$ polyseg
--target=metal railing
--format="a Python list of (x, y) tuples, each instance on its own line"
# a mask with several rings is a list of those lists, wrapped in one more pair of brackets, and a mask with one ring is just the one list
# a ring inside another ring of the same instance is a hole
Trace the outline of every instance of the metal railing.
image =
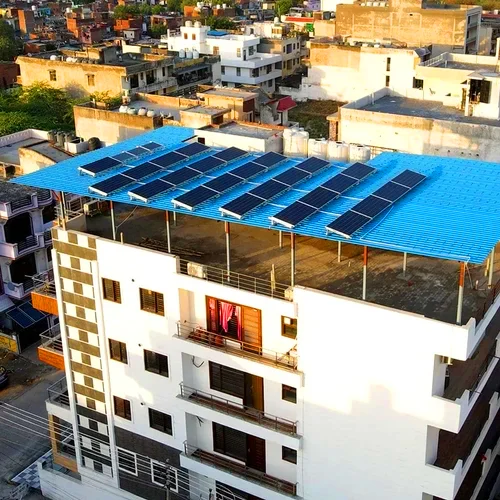
[(492, 346), (485, 359), (481, 365), (480, 365), (478, 373), (476, 379), (472, 385), (469, 389), (469, 400), (471, 400), (475, 394), (476, 391), (488, 369), (492, 360), (495, 358), (496, 348), (496, 341)]
[(280, 353), (269, 349), (265, 349), (260, 346), (211, 332), (200, 327), (186, 322), (177, 322), (177, 335), (181, 338), (205, 345), (212, 348), (224, 351), (229, 354), (247, 358), (263, 363), (290, 370), (297, 370), (298, 358), (290, 353), (295, 349), (292, 349), (286, 353)]
[[(218, 283), (222, 285), (272, 297), (288, 300), (292, 300), (292, 294), (287, 291), (292, 288), (285, 284), (279, 283), (271, 279), (258, 278), (231, 271), (229, 272), (225, 269), (200, 264), (179, 258), (180, 266), (180, 273), (208, 281)], [(199, 269), (198, 273), (193, 272), (193, 268)]]
[(290, 495), (296, 496), (297, 492), (297, 483), (291, 483), (287, 481), (276, 478), (265, 473), (251, 468), (247, 466), (222, 457), (213, 453), (202, 450), (195, 446), (191, 445), (185, 440), (184, 447), (185, 455), (190, 457), (195, 460), (218, 468), (252, 482), (271, 489), (280, 492)]
[(47, 389), (48, 393), (48, 397), (49, 401), (60, 406), (69, 407), (70, 405), (66, 379), (66, 377), (64, 377), (52, 385)]
[(434, 66), (447, 61), (446, 55), (442, 54), (438, 56), (430, 59), (421, 63), (420, 66)]
[(32, 205), (32, 200), (31, 196), (26, 196), (10, 202), (11, 211), (13, 212), (21, 208), (27, 207)]
[(192, 388), (180, 383), (180, 395), (182, 398), (223, 413), (237, 417), (257, 424), (267, 428), (288, 434), (297, 435), (297, 422), (295, 422), (272, 415), (240, 403), (238, 403)]
[(40, 347), (54, 351), (58, 353), (63, 353), (63, 345), (61, 340), (61, 336), (60, 329), (59, 325), (56, 326), (47, 330), (40, 335), (41, 342)]
[(50, 229), (46, 230), (45, 230), (43, 234), (44, 242), (46, 244), (51, 242), (52, 240), (52, 230)]
[(38, 201), (39, 201), (43, 202), (48, 201), (52, 198), (52, 194), (50, 190), (46, 190), (45, 189), (37, 191), (37, 195)]
[(481, 307), (478, 308), (475, 315), (476, 323), (476, 328), (479, 323), (484, 317), (490, 308), (493, 304), (500, 292), (500, 280), (498, 280), (492, 287), (489, 292), (486, 298)]
[(36, 292), (43, 294), (52, 296), (56, 297), (56, 289), (54, 281), (54, 273), (52, 269), (32, 276), (33, 286)]
[(21, 252), (30, 248), (38, 246), (38, 237), (35, 235), (30, 235), (25, 239), (19, 242), (17, 242), (17, 247), (19, 252)]

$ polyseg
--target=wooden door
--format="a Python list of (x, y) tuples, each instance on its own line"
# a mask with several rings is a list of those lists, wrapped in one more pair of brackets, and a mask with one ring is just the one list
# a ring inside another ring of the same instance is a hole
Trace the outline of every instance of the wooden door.
[(247, 444), (248, 448), (247, 455), (247, 461), (246, 465), (251, 468), (265, 473), (266, 471), (265, 441), (265, 440), (251, 435), (247, 435)]
[(242, 328), (243, 332), (242, 339), (244, 343), (260, 347), (262, 346), (261, 321), (261, 311), (257, 309), (242, 306)]
[(264, 385), (263, 378), (258, 376), (245, 373), (245, 385), (244, 404), (249, 407), (260, 411), (264, 411)]

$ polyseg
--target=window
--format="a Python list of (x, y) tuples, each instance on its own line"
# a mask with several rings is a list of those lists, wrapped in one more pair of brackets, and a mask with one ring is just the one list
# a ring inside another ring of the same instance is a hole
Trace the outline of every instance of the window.
[(244, 372), (227, 367), (213, 362), (209, 362), (209, 368), (210, 388), (239, 398), (244, 398), (245, 392), (245, 377)]
[(103, 281), (103, 291), (104, 299), (117, 303), (121, 303), (121, 299), (120, 282), (116, 281), (104, 278), (103, 277), (102, 283)]
[(49, 80), (52, 81), (57, 81), (56, 71), (54, 70), (49, 70)]
[(390, 86), (390, 77), (388, 74), (385, 78), (385, 86), (388, 87)]
[(423, 79), (418, 79), (414, 77), (413, 80), (413, 88), (422, 90), (424, 85)]
[(227, 427), (217, 423), (213, 422), (213, 443), (214, 451), (231, 457), (241, 461), (246, 462), (247, 456), (247, 435), (243, 432)]
[(169, 486), (169, 490), (172, 492), (178, 492), (178, 485), (177, 470), (163, 463), (159, 462), (155, 460), (151, 460), (151, 474), (152, 482), (159, 485), (163, 487)]
[(88, 86), (95, 86), (95, 75), (91, 74), (88, 74), (87, 76), (87, 80)]
[(241, 68), (236, 68), (236, 76), (241, 76)]
[(101, 451), (100, 444), (92, 440), (91, 443), (91, 447), (92, 451), (96, 452), (97, 453), (101, 453)]
[(186, 33), (184, 33), (184, 36), (183, 36), (186, 41), (188, 38), (188, 34)]
[(287, 337), (292, 339), (296, 339), (297, 337), (297, 319), (282, 316), (282, 336)]
[(165, 77), (166, 75), (166, 68), (164, 67), (162, 67), (162, 77)]
[(224, 75), (225, 75), (225, 66), (221, 66), (221, 74)]
[(250, 46), (248, 49), (248, 55), (251, 56), (255, 53), (255, 48), (254, 46)]
[(137, 457), (135, 453), (119, 448), (117, 448), (118, 464), (118, 468), (123, 471), (133, 475), (138, 475), (137, 470)]
[(289, 448), (285, 446), (282, 446), (282, 460), (295, 464), (297, 463), (297, 451), (293, 449)]
[(98, 423), (96, 421), (89, 419), (88, 424), (90, 429), (96, 432), (99, 432)]
[(165, 355), (159, 354), (148, 350), (144, 350), (144, 356), (145, 370), (151, 372), (167, 377), (169, 376), (168, 365), (168, 357)]
[(196, 34), (193, 33), (192, 36), (192, 40), (196, 40)]
[(110, 353), (110, 358), (114, 360), (119, 361), (123, 363), (128, 363), (126, 344), (121, 342), (110, 339), (109, 341)]
[(297, 401), (297, 392), (296, 388), (286, 385), (282, 384), (282, 399), (289, 402), (294, 403), (298, 402)]
[(391, 58), (389, 57), (387, 57), (386, 66), (386, 71), (389, 72), (390, 72), (391, 68)]
[(164, 305), (163, 294), (149, 290), (144, 289), (140, 288), (140, 294), (141, 310), (149, 312), (160, 315), (164, 315)]
[(121, 398), (116, 396), (113, 397), (114, 403), (114, 411), (115, 415), (128, 420), (131, 420), (131, 408), (130, 401)]
[(101, 473), (103, 473), (103, 466), (100, 462), (94, 461), (93, 463), (94, 471)]
[(172, 426), (172, 417), (169, 415), (150, 408), (149, 411), (149, 415), (150, 427), (170, 435), (173, 435)]
[(491, 81), (483, 80), (481, 82), (481, 87), (479, 99), (481, 103), (489, 103), (490, 101), (491, 89)]
[(214, 46), (213, 49), (213, 55), (219, 55), (220, 51), (219, 47), (218, 46)]
[(241, 48), (237, 48), (237, 50), (236, 54), (239, 59), (241, 56)]

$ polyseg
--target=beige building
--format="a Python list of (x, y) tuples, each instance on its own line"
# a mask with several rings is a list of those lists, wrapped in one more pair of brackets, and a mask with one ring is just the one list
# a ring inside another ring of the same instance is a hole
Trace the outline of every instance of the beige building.
[(388, 39), (403, 42), (410, 46), (419, 47), (433, 44), (433, 56), (444, 52), (477, 53), (479, 46), (479, 30), (481, 19), (481, 7), (476, 6), (462, 5), (425, 6), (421, 0), (392, 0), (377, 2), (362, 1), (358, 0), (353, 5), (343, 4), (338, 5), (336, 9), (336, 36), (363, 38), (369, 40), (379, 40)]
[(78, 96), (87, 95), (97, 92), (108, 92), (112, 95), (122, 94), (126, 95), (139, 92), (166, 94), (176, 90), (177, 84), (173, 74), (174, 63), (172, 58), (158, 55), (146, 54), (118, 54), (115, 46), (99, 46), (86, 49), (81, 51), (75, 50), (64, 50), (37, 54), (30, 57), (21, 56), (16, 59), (20, 67), (20, 80), (23, 85), (31, 85), (37, 82), (43, 81), (57, 88), (64, 88), (74, 95)]

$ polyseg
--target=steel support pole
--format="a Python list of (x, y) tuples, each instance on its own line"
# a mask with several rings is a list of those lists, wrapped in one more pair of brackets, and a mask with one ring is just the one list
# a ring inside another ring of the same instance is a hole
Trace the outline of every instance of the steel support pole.
[(488, 288), (491, 288), (493, 283), (494, 265), (495, 251), (495, 247), (493, 247), (493, 248), (490, 255), (489, 266), (488, 286)]
[(173, 219), (174, 227), (177, 227), (177, 214), (174, 210), (173, 215)]
[(461, 326), (462, 320), (463, 298), (464, 294), (464, 290), (465, 268), (465, 263), (461, 261), (460, 265), (459, 282), (458, 301), (457, 308), (456, 323)]
[(365, 246), (363, 252), (363, 280), (362, 299), (366, 301), (367, 283), (367, 274), (368, 254), (368, 248), (369, 247)]
[(406, 274), (407, 266), (407, 252), (404, 252), (403, 257), (403, 276), (407, 275)]
[(62, 221), (62, 226), (63, 230), (66, 230), (66, 206), (65, 193), (61, 191), (60, 194), (60, 206)]
[(112, 228), (112, 234), (113, 240), (116, 240), (116, 227), (115, 223), (114, 206), (113, 201), (110, 201), (110, 209)]
[(283, 233), (280, 229), (279, 231), (279, 247), (280, 249), (283, 248)]
[(230, 269), (230, 223), (228, 222), (224, 222), (225, 226), (226, 246), (226, 262), (228, 277), (229, 279)]
[(296, 247), (295, 249), (296, 242), (296, 238), (294, 233), (290, 233), (290, 237), (291, 257), (291, 286), (295, 286), (295, 276), (296, 268), (295, 270), (296, 261), (295, 256), (296, 258)]
[(171, 252), (171, 242), (170, 223), (170, 212), (168, 211), (166, 211), (166, 233), (167, 249), (170, 254)]
[(338, 255), (337, 260), (339, 264), (341, 261), (342, 249), (341, 245), (343, 244), (339, 241), (338, 242)]

